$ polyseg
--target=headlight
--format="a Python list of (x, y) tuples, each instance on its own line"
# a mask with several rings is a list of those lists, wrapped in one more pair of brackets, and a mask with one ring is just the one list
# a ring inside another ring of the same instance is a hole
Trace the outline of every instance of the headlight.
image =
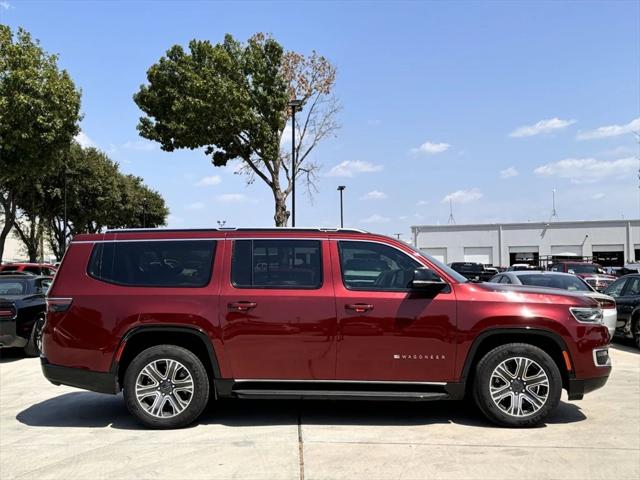
[(578, 322), (583, 323), (603, 323), (603, 314), (602, 309), (598, 308), (591, 308), (572, 307), (570, 310), (573, 316)]

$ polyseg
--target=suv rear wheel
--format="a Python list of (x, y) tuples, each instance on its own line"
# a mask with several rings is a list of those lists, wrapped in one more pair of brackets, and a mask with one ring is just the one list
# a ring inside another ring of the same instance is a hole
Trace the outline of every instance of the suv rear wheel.
[(474, 399), (485, 416), (498, 425), (510, 427), (528, 427), (540, 424), (559, 403), (562, 389), (562, 381), (560, 371), (551, 357), (541, 349), (529, 344), (514, 343), (500, 346), (487, 353), (477, 365), (474, 387)]
[(159, 345), (147, 349), (137, 355), (126, 370), (124, 381), (124, 397), (128, 410), (145, 425), (152, 428), (179, 428), (191, 424), (202, 412), (207, 404), (209, 396), (209, 382), (205, 368), (197, 356), (187, 349), (173, 345)]

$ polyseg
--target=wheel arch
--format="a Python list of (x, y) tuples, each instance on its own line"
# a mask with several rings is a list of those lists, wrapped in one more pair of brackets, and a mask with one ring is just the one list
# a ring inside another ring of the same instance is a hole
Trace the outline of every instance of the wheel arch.
[(460, 380), (468, 388), (473, 384), (475, 373), (475, 367), (485, 354), (498, 346), (509, 343), (526, 343), (540, 348), (551, 356), (560, 371), (564, 388), (568, 388), (569, 381), (573, 376), (573, 370), (568, 372), (563, 352), (566, 352), (571, 362), (571, 354), (561, 336), (554, 332), (545, 329), (523, 328), (497, 328), (483, 331), (476, 337), (467, 354), (463, 367)]
[(131, 361), (141, 352), (149, 347), (161, 344), (167, 344), (180, 346), (189, 350), (201, 360), (206, 370), (212, 385), (214, 380), (221, 377), (219, 365), (211, 340), (206, 333), (199, 329), (193, 327), (164, 325), (145, 325), (131, 328), (122, 338), (112, 363), (111, 370), (117, 377), (119, 386), (123, 384), (124, 375)]

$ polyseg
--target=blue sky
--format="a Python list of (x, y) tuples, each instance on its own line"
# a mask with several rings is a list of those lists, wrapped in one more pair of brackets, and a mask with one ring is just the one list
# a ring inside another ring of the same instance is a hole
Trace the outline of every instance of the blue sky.
[(339, 222), (338, 184), (345, 184), (345, 225), (390, 234), (400, 232), (408, 239), (410, 225), (447, 223), (450, 197), (457, 223), (545, 220), (551, 215), (551, 189), (557, 189), (558, 212), (561, 220), (639, 218), (638, 147), (631, 130), (640, 130), (640, 2), (353, 2), (69, 1), (65, 2), (0, 0), (0, 21), (13, 27), (22, 26), (39, 39), (46, 50), (60, 55), (60, 62), (82, 90), (83, 137), (108, 153), (128, 172), (134, 173), (163, 194), (171, 210), (169, 225), (175, 227), (208, 227), (225, 218), (228, 226), (272, 226), (273, 200), (266, 186), (258, 182), (249, 186), (230, 168), (214, 168), (202, 151), (163, 152), (137, 135), (136, 126), (140, 112), (132, 100), (148, 69), (172, 44), (185, 44), (192, 38), (220, 41), (227, 32), (242, 40), (258, 31), (269, 32), (288, 49), (309, 54), (313, 48), (330, 59), (338, 68), (336, 92), (343, 106), (338, 135), (317, 149), (312, 158), (323, 165), (314, 199), (298, 196), (297, 226), (313, 225), (334, 226)]

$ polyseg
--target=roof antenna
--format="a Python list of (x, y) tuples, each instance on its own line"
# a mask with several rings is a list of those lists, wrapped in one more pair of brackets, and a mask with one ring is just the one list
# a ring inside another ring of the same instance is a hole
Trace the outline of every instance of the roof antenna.
[(450, 204), (450, 215), (447, 223), (455, 225), (456, 223), (455, 219), (453, 215), (452, 200), (451, 198), (449, 202)]
[(556, 195), (556, 190), (555, 187), (552, 191), (553, 199), (552, 208), (552, 212), (550, 217), (549, 222), (550, 223), (554, 221), (559, 221), (559, 217), (557, 213), (556, 206), (556, 199), (555, 201)]

